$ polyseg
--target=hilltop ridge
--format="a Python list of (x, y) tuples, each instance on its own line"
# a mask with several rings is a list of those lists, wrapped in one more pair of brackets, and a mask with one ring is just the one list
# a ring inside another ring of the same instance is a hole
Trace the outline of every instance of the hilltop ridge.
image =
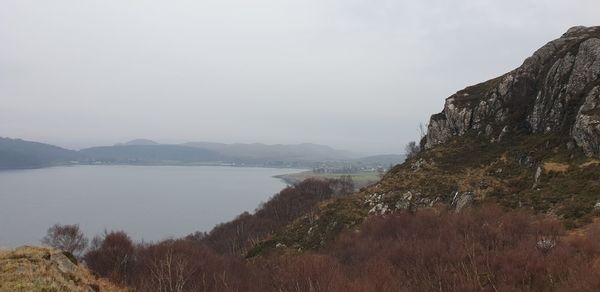
[(507, 136), (520, 133), (533, 134), (557, 134), (571, 137), (575, 145), (580, 146), (587, 156), (600, 156), (600, 27), (586, 27), (578, 26), (570, 29), (559, 38), (550, 42), (538, 50), (518, 68), (497, 78), (464, 89), (446, 99), (443, 111), (431, 117), (424, 143), (425, 148), (429, 149), (438, 144), (443, 144), (453, 137), (473, 134), (487, 138), (492, 142), (498, 142)]
[(99, 146), (76, 150), (66, 149), (48, 144), (18, 139), (0, 138), (0, 169), (18, 169), (37, 168), (60, 165), (87, 164), (128, 164), (151, 165), (228, 165), (251, 166), (297, 168), (310, 168), (319, 167), (324, 163), (330, 163), (334, 165), (347, 164), (352, 164), (373, 166), (389, 161), (389, 157), (368, 158), (364, 161), (360, 160), (360, 156), (347, 151), (332, 148), (328, 146), (308, 143), (298, 144), (279, 144), (271, 145), (258, 143), (250, 144), (231, 144), (207, 142), (191, 142), (180, 144), (164, 144), (146, 139), (137, 139), (109, 146)]
[(47, 144), (22, 140), (18, 139), (4, 138), (0, 137), (0, 169), (36, 168), (56, 165), (67, 164), (69, 161), (81, 159), (81, 155), (76, 151), (70, 150)]

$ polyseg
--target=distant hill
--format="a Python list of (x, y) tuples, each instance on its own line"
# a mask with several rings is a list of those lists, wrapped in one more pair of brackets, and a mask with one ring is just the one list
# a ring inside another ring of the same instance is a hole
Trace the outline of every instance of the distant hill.
[(125, 143), (119, 143), (114, 146), (132, 145), (156, 145), (160, 144), (156, 142), (151, 140), (145, 139), (135, 139)]
[(253, 144), (232, 144), (205, 142), (191, 142), (183, 144), (160, 144), (154, 141), (146, 139), (138, 139), (112, 146), (104, 146), (87, 148), (79, 151), (70, 150), (47, 144), (16, 139), (0, 138), (0, 169), (38, 168), (48, 166), (76, 163), (85, 164), (93, 164), (97, 163), (108, 164), (114, 163), (119, 164), (229, 164), (251, 166), (305, 168), (310, 168), (327, 166), (332, 167), (376, 168), (381, 166), (385, 167), (397, 164), (405, 160), (403, 155), (380, 155), (361, 158), (349, 152), (332, 148), (328, 146), (308, 143), (286, 145), (282, 144), (270, 145), (257, 143)]
[(296, 164), (305, 165), (317, 162), (350, 160), (356, 157), (348, 152), (332, 148), (327, 146), (308, 143), (285, 145), (281, 144), (269, 145), (257, 143), (251, 144), (230, 144), (206, 142), (190, 142), (182, 145), (212, 150), (219, 153), (225, 157), (230, 161), (235, 163), (256, 164), (266, 164), (270, 165), (283, 164), (280, 166), (285, 166), (285, 164)]
[(80, 159), (81, 155), (76, 151), (70, 150), (47, 144), (22, 140), (20, 139), (0, 138), (0, 169), (10, 169), (33, 168), (64, 164), (70, 161)]
[(353, 160), (354, 163), (368, 165), (379, 165), (385, 167), (392, 165), (396, 165), (401, 163), (406, 160), (406, 156), (399, 154), (386, 154), (382, 155), (377, 155), (365, 157)]
[(96, 161), (100, 161), (112, 163), (163, 163), (167, 162), (186, 163), (217, 162), (222, 161), (222, 156), (218, 153), (212, 150), (176, 145), (162, 145), (123, 145), (96, 147), (84, 149), (80, 151), (83, 155)]

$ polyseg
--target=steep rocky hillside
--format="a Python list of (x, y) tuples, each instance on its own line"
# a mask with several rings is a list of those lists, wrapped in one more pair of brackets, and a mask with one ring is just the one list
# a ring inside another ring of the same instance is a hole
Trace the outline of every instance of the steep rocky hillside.
[(21, 247), (14, 250), (0, 250), (0, 291), (96, 291), (129, 291), (116, 286), (91, 274), (88, 270), (77, 263), (77, 260), (70, 255), (59, 250), (50, 248), (30, 247)]
[(577, 227), (589, 222), (600, 212), (600, 99), (600, 27), (574, 27), (558, 39), (552, 41), (537, 51), (518, 68), (498, 78), (466, 88), (447, 98), (442, 112), (431, 117), (426, 137), (421, 141), (422, 151), (417, 156), (394, 168), (379, 182), (350, 197), (327, 201), (320, 206), (318, 211), (304, 216), (268, 240), (257, 245), (248, 256), (254, 256), (276, 246), (285, 246), (297, 249), (316, 249), (321, 247), (345, 228), (355, 226), (371, 215), (378, 215), (437, 206), (446, 206), (458, 210), (470, 205), (491, 202), (514, 208), (523, 208), (534, 212), (554, 215), (565, 223), (567, 227)]
[(429, 149), (436, 145), (445, 143), (453, 137), (466, 135), (470, 133), (487, 138), (492, 142), (500, 141), (504, 138), (518, 133), (537, 134), (557, 134), (570, 137), (589, 157), (600, 156), (600, 27), (574, 27), (557, 40), (552, 41), (537, 51), (518, 68), (498, 78), (461, 90), (447, 99), (443, 111), (431, 117), (424, 147)]

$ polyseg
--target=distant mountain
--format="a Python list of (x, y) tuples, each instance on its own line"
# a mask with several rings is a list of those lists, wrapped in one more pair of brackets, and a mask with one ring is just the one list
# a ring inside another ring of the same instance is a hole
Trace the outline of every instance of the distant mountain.
[(211, 150), (185, 146), (179, 145), (164, 145), (159, 144), (155, 145), (124, 145), (95, 147), (80, 150), (80, 153), (93, 160), (111, 163), (193, 163), (218, 162), (222, 160), (222, 156), (218, 153)]
[(151, 140), (145, 139), (135, 139), (125, 143), (119, 143), (114, 146), (132, 145), (156, 145), (160, 144), (156, 142)]
[(20, 139), (0, 138), (0, 169), (36, 168), (40, 167), (64, 164), (70, 161), (80, 159), (81, 155), (76, 151), (70, 150), (47, 144), (22, 140)]
[(402, 162), (405, 158), (400, 155), (385, 155), (360, 158), (346, 151), (338, 150), (328, 146), (308, 143), (287, 145), (281, 144), (270, 145), (258, 143), (248, 144), (237, 143), (231, 144), (208, 142), (190, 142), (176, 145), (162, 144), (146, 139), (137, 139), (124, 143), (120, 143), (114, 146), (96, 147), (80, 150), (81, 153), (93, 160), (109, 163), (222, 163), (253, 166), (310, 168), (318, 166), (325, 162), (356, 164), (357, 167), (369, 167), (386, 166)]
[(232, 162), (251, 164), (288, 164), (292, 163), (305, 165), (314, 162), (350, 160), (357, 157), (348, 152), (332, 148), (327, 146), (308, 143), (284, 145), (283, 144), (269, 145), (257, 143), (251, 144), (230, 144), (206, 142), (189, 142), (182, 145), (213, 150), (228, 158)]
[(321, 167), (325, 164), (334, 167), (351, 165), (357, 168), (387, 167), (391, 164), (398, 164), (404, 160), (403, 155), (383, 155), (360, 158), (349, 152), (332, 148), (328, 146), (307, 143), (286, 145), (281, 144), (271, 145), (257, 143), (253, 144), (231, 144), (204, 142), (192, 142), (174, 145), (168, 144), (160, 144), (154, 141), (146, 139), (138, 139), (110, 146), (92, 147), (78, 151), (70, 150), (47, 144), (16, 139), (0, 138), (0, 169), (34, 168), (75, 163), (88, 164), (103, 163), (134, 164), (230, 164), (251, 166), (308, 168)]

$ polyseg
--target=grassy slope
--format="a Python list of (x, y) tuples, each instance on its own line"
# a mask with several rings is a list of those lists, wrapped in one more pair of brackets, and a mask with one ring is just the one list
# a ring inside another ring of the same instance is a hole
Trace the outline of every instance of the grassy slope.
[(30, 247), (21, 247), (14, 250), (0, 250), (0, 291), (128, 291), (93, 275), (85, 268), (77, 264), (73, 257), (62, 252), (62, 251), (50, 248)]
[[(433, 148), (394, 168), (379, 182), (350, 197), (324, 202), (316, 212), (305, 215), (266, 241), (259, 244), (250, 252), (249, 256), (261, 254), (278, 244), (282, 244), (297, 249), (317, 249), (323, 246), (343, 229), (355, 227), (377, 207), (377, 214), (395, 212), (407, 209), (422, 208), (441, 204), (446, 206), (450, 203), (455, 192), (469, 192), (475, 194), (475, 203), (495, 202), (510, 208), (523, 208), (535, 213), (553, 214), (562, 219), (567, 227), (578, 227), (590, 222), (599, 212), (594, 207), (600, 200), (600, 165), (597, 160), (586, 158), (580, 150), (569, 146), (567, 135), (522, 136), (516, 135), (500, 143), (491, 143), (476, 137), (462, 137)], [(536, 183), (535, 177), (539, 167), (541, 173)]]

